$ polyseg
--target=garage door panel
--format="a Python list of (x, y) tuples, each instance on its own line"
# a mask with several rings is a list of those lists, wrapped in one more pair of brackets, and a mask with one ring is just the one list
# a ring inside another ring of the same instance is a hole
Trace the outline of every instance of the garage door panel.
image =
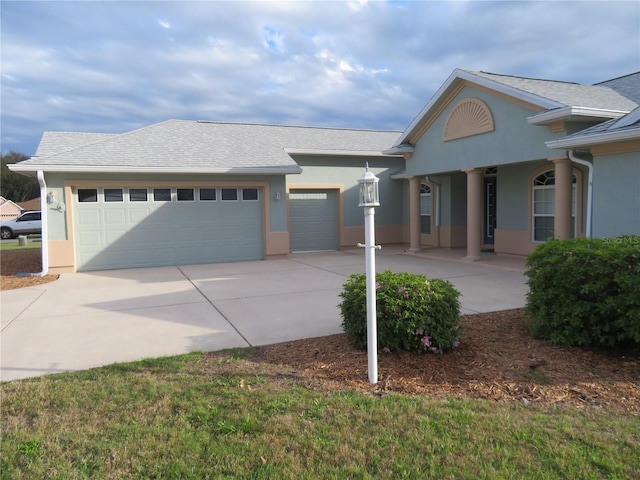
[(263, 259), (262, 222), (263, 209), (261, 201), (213, 202), (176, 202), (174, 197), (173, 202), (140, 204), (127, 202), (115, 204), (100, 202), (75, 203), (76, 245), (77, 269), (82, 270), (98, 270), (103, 269), (251, 260)]
[(290, 243), (292, 252), (336, 250), (338, 246), (338, 210), (337, 206), (338, 194), (336, 190), (297, 190), (290, 190), (289, 199), (290, 221)]

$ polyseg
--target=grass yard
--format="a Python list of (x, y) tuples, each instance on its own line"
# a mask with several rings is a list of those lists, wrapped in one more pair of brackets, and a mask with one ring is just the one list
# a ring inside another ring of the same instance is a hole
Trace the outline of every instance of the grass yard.
[(313, 387), (292, 367), (260, 361), (252, 348), (212, 354), (196, 353), (182, 356), (115, 365), (87, 371), (5, 383), (0, 386), (2, 428), (0, 475), (2, 479), (60, 478), (204, 479), (211, 478), (270, 479), (487, 478), (512, 479), (534, 478), (627, 479), (640, 477), (640, 416), (593, 406), (584, 408), (532, 403), (503, 403), (477, 399), (457, 399), (427, 395), (369, 394), (346, 390), (327, 390)]
[(31, 251), (35, 249), (39, 250), (41, 247), (41, 235), (27, 235), (27, 246), (20, 246), (17, 238), (9, 240), (4, 240), (0, 242), (0, 252), (18, 252)]

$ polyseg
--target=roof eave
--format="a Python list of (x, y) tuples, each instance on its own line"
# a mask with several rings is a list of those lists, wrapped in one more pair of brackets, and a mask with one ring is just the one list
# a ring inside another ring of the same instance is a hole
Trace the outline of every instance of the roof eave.
[(540, 113), (526, 118), (528, 123), (534, 125), (546, 125), (560, 121), (574, 120), (575, 121), (581, 121), (598, 119), (605, 120), (622, 117), (628, 113), (628, 111), (614, 110), (572, 106), (566, 106), (566, 107), (549, 110)]
[(611, 143), (636, 139), (640, 139), (640, 128), (616, 132), (605, 132), (574, 138), (567, 138), (545, 142), (546, 146), (551, 149), (563, 149), (581, 147), (587, 147), (599, 144)]
[(224, 168), (203, 168), (193, 167), (189, 168), (179, 167), (151, 167), (101, 166), (83, 166), (61, 165), (40, 165), (34, 164), (28, 165), (12, 164), (7, 167), (12, 171), (19, 173), (23, 173), (40, 171), (47, 172), (88, 173), (143, 173), (166, 174), (219, 174), (260, 175), (275, 175), (298, 174), (302, 173), (302, 169), (299, 165), (266, 167), (250, 167), (244, 168), (240, 167)]
[(339, 149), (335, 150), (327, 149), (316, 149), (294, 148), (284, 148), (283, 151), (289, 155), (304, 155), (327, 156), (341, 156), (364, 157), (379, 157), (386, 156), (383, 151), (361, 150), (349, 150)]

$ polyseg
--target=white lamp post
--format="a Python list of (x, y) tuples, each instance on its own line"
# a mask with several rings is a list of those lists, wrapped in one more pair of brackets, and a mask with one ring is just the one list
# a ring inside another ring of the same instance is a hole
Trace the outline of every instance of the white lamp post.
[(376, 275), (375, 264), (375, 250), (382, 247), (375, 245), (375, 224), (374, 220), (375, 212), (374, 206), (379, 206), (379, 178), (369, 171), (367, 162), (365, 173), (358, 181), (360, 185), (359, 206), (364, 208), (365, 230), (365, 244), (358, 243), (358, 247), (365, 247), (366, 271), (366, 296), (367, 318), (367, 340), (368, 362), (368, 377), (371, 384), (378, 383), (377, 345), (376, 298), (375, 279)]

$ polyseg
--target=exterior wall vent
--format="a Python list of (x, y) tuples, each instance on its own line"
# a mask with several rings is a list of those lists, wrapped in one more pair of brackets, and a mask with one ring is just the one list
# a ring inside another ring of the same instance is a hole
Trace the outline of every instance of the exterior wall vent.
[(492, 115), (487, 105), (479, 99), (472, 98), (464, 100), (454, 107), (446, 121), (443, 133), (443, 141), (448, 141), (480, 134), (490, 132), (494, 130), (494, 124)]

